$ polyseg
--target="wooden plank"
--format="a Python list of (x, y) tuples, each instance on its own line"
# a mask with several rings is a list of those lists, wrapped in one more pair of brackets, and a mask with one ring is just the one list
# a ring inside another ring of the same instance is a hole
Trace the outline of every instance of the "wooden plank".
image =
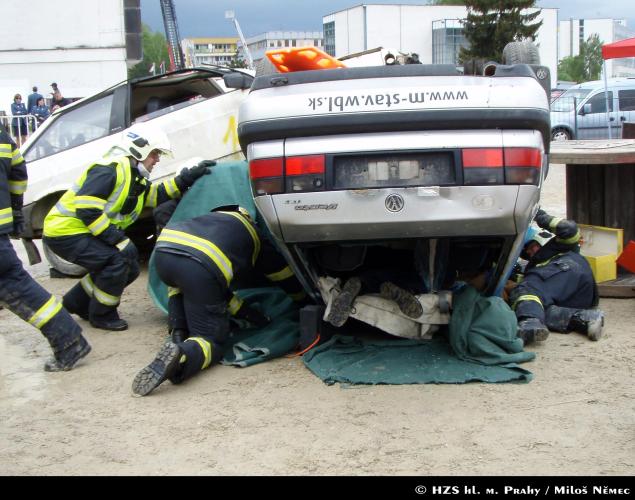
[(594, 140), (574, 141), (552, 142), (550, 146), (550, 163), (597, 165), (635, 163), (635, 139), (617, 139), (615, 140)]
[(598, 289), (600, 297), (607, 298), (635, 298), (635, 274), (628, 274), (617, 278), (618, 279), (600, 283), (598, 283)]

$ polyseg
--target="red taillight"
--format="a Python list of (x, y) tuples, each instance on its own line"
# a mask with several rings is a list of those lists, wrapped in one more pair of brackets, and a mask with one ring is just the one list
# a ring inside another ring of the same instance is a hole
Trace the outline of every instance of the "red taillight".
[(538, 185), (540, 178), (540, 171), (542, 164), (542, 153), (539, 149), (533, 148), (505, 148), (504, 152), (505, 158), (505, 184), (521, 184)]
[(475, 149), (465, 149), (462, 151), (463, 155), (463, 168), (503, 168), (503, 152), (502, 148), (477, 148)]
[(281, 177), (283, 174), (283, 158), (269, 158), (267, 159), (252, 160), (249, 165), (250, 167), (250, 179), (257, 179), (267, 177)]
[(325, 159), (324, 155), (309, 155), (301, 156), (287, 157), (285, 166), (286, 182), (286, 192), (294, 192), (318, 191), (324, 189), (325, 181)]
[(304, 156), (288, 157), (286, 160), (286, 175), (324, 174), (325, 168), (325, 159), (323, 155), (312, 155), (310, 156)]
[(252, 186), (254, 196), (269, 194), (275, 194), (284, 192), (283, 162), (283, 158), (270, 158), (266, 159), (251, 160), (249, 165), (250, 169), (250, 175)]
[(464, 185), (495, 185), (504, 183), (503, 158), (503, 152), (502, 148), (475, 148), (473, 149), (464, 149), (462, 152), (462, 157), (464, 180)]
[(542, 160), (542, 152), (535, 148), (473, 148), (462, 150), (462, 157), (464, 180), (464, 185), (526, 184), (538, 185)]

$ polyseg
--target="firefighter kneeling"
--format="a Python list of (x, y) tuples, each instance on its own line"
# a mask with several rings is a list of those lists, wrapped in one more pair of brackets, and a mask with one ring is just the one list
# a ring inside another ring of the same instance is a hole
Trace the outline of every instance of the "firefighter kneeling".
[(598, 304), (599, 299), (597, 287), (591, 269), (585, 258), (579, 254), (580, 234), (576, 222), (550, 216), (540, 209), (534, 218), (540, 228), (551, 231), (556, 235), (543, 231), (532, 230), (521, 256), (529, 261), (519, 284), (510, 291), (510, 301), (518, 320), (518, 335), (526, 344), (547, 339), (550, 330), (563, 333), (574, 331), (585, 334), (592, 340), (597, 340), (601, 337), (604, 318), (602, 311), (594, 309)]
[(166, 380), (178, 384), (221, 360), (230, 329), (229, 313), (261, 327), (266, 325), (269, 319), (234, 296), (229, 288), (233, 280), (240, 281), (256, 271), (281, 288), (297, 302), (305, 300), (305, 293), (291, 269), (269, 240), (259, 230), (246, 209), (233, 205), (218, 208), (208, 214), (184, 221), (168, 223), (157, 239), (154, 260), (159, 277), (169, 287), (169, 326), (172, 339), (161, 348), (153, 361), (136, 375), (132, 385), (134, 396), (145, 396)]
[(121, 144), (112, 150), (102, 159), (89, 166), (72, 188), (66, 192), (45, 218), (43, 240), (56, 254), (70, 262), (80, 265), (90, 271), (62, 299), (67, 310), (89, 321), (93, 327), (108, 330), (126, 330), (128, 323), (119, 317), (117, 309), (124, 288), (139, 276), (138, 251), (123, 231), (137, 219), (145, 207), (153, 207), (172, 198), (179, 198), (201, 176), (209, 173), (208, 166), (215, 165), (214, 161), (204, 161), (189, 169), (183, 169), (178, 176), (154, 185), (147, 179), (162, 155), (171, 155), (170, 144), (165, 133), (146, 124), (133, 126), (123, 133)]

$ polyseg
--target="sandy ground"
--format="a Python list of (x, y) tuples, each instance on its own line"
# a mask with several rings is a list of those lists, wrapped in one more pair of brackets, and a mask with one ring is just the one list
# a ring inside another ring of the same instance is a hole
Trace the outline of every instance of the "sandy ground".
[[(484, 384), (339, 387), (326, 385), (305, 368), (300, 358), (282, 358), (245, 369), (217, 366), (177, 388), (166, 383), (147, 398), (133, 398), (129, 389), (135, 373), (150, 361), (166, 335), (165, 319), (147, 296), (145, 274), (125, 292), (121, 312), (132, 327), (126, 332), (106, 333), (81, 322), (94, 351), (72, 372), (45, 375), (41, 365), (49, 353), (48, 345), (34, 330), (4, 309), (0, 314), (0, 475), (165, 475), (169, 474), (226, 475), (632, 475), (635, 471), (635, 392), (633, 388), (635, 357), (635, 300), (601, 300), (607, 315), (605, 337), (595, 344), (578, 334), (552, 335), (545, 344), (531, 348), (538, 354), (535, 361), (525, 365), (536, 377), (528, 384)], [(554, 213), (564, 215), (564, 167), (553, 166), (543, 194), (543, 206)], [(46, 288), (61, 295), (74, 281), (48, 279), (45, 265), (29, 268)]]

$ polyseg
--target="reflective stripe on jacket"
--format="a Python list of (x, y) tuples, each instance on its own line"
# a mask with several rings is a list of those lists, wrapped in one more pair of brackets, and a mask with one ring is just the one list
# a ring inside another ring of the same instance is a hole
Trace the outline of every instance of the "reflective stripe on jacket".
[[(181, 197), (181, 192), (173, 178), (154, 185), (141, 177), (131, 164), (130, 157), (125, 156), (113, 159), (111, 163), (96, 163), (88, 167), (76, 183), (61, 198), (44, 219), (44, 236), (55, 237), (91, 233), (97, 237), (112, 225), (122, 230), (133, 224), (139, 216), (144, 207), (153, 207), (167, 199)], [(82, 188), (90, 179), (91, 172), (96, 167), (107, 167), (112, 169), (111, 179), (107, 186), (114, 185), (109, 194), (102, 190), (103, 197), (83, 194)]]
[(23, 195), (27, 188), (27, 175), (26, 164), (19, 150), (14, 142), (6, 132), (0, 126), (0, 234), (9, 234), (13, 229), (13, 223), (12, 208), (21, 209), (22, 205)]

